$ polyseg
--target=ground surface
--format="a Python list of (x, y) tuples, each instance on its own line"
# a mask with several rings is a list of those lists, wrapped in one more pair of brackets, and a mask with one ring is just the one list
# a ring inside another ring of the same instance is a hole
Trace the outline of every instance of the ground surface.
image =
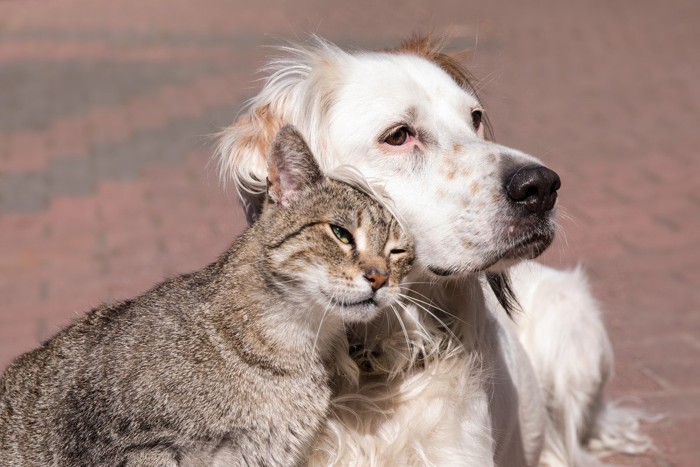
[(273, 51), (264, 47), (314, 31), (346, 47), (379, 48), (395, 44), (413, 31), (451, 30), (456, 48), (477, 49), (471, 62), (499, 142), (536, 154), (561, 174), (562, 235), (543, 260), (554, 265), (584, 264), (604, 308), (617, 355), (617, 375), (609, 392), (627, 397), (668, 418), (648, 428), (659, 449), (645, 457), (614, 459), (629, 466), (700, 466), (700, 182), (698, 115), (700, 111), (700, 3), (691, 1), (541, 2), (490, 3), (460, 0), (449, 2), (370, 2), (280, 1), (243, 2), (216, 0), (186, 1), (125, 0), (121, 1), (0, 1), (0, 368), (100, 301), (131, 297), (168, 275), (195, 269), (213, 259), (244, 227), (233, 195), (224, 192), (211, 162), (212, 134), (233, 120), (243, 101), (257, 90), (255, 71)]

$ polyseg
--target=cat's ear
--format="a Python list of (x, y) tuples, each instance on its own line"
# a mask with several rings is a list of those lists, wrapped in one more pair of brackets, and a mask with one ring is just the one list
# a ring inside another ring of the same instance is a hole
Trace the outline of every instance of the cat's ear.
[(308, 187), (321, 182), (323, 175), (309, 148), (300, 133), (291, 125), (286, 125), (280, 129), (273, 141), (267, 159), (268, 178), (267, 176), (268, 196), (275, 202), (284, 206), (300, 191)]

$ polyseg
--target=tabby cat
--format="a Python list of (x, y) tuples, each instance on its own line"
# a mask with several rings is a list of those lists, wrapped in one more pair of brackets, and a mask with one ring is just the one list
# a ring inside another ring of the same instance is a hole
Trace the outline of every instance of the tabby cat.
[(299, 132), (287, 126), (278, 133), (268, 158), (268, 201), (263, 215), (215, 262), (199, 271), (168, 280), (135, 299), (98, 307), (35, 350), (18, 357), (0, 380), (0, 466), (261, 466), (298, 465), (307, 457), (314, 438), (328, 415), (331, 394), (329, 378), (334, 346), (344, 338), (344, 322), (368, 322), (396, 300), (402, 279), (414, 261), (411, 241), (388, 211), (375, 200), (347, 184), (324, 177)]

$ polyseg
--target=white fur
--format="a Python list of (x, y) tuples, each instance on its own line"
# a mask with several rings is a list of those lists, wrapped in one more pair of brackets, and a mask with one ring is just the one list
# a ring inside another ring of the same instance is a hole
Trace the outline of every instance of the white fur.
[[(222, 175), (234, 181), (250, 213), (259, 207), (259, 195), (265, 191), (265, 155), (275, 131), (288, 122), (299, 128), (326, 173), (346, 164), (390, 198), (393, 209), (416, 238), (417, 265), (410, 277), (411, 291), (380, 322), (356, 327), (338, 353), (338, 393), (332, 415), (314, 450), (311, 465), (559, 466), (590, 466), (595, 460), (590, 451), (642, 452), (649, 441), (638, 433), (637, 414), (614, 407), (601, 394), (612, 368), (611, 348), (597, 308), (581, 271), (561, 272), (528, 261), (511, 269), (515, 291), (524, 311), (511, 322), (484, 284), (481, 271), (506, 268), (511, 262), (495, 260), (513, 244), (510, 235), (519, 228), (503, 194), (501, 164), (537, 163), (535, 157), (484, 140), (481, 128), (474, 130), (470, 112), (482, 108), (478, 100), (432, 61), (410, 53), (348, 53), (318, 39), (312, 46), (285, 48), (288, 57), (271, 62), (268, 79), (260, 93), (250, 101), (246, 113), (222, 134), (220, 149)], [(381, 142), (381, 134), (394, 125), (408, 124), (422, 133), (398, 148)], [(358, 343), (366, 350), (371, 372), (363, 372), (347, 353)], [(455, 271), (458, 279), (442, 280), (428, 272), (431, 266)]]

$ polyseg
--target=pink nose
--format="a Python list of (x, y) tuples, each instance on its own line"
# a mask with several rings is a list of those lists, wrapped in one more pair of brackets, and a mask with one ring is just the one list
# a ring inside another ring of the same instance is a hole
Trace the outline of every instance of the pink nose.
[(382, 271), (378, 271), (376, 268), (372, 268), (365, 272), (364, 276), (370, 284), (373, 291), (376, 291), (382, 287), (386, 282), (388, 278), (388, 273)]

